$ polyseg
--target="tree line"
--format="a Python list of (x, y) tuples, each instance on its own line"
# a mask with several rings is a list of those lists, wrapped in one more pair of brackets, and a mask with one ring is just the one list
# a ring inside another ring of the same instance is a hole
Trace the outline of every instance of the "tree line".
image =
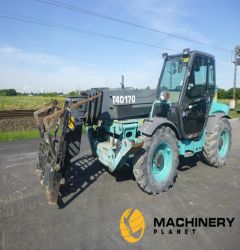
[[(217, 95), (219, 99), (232, 99), (233, 95), (233, 88), (231, 88), (227, 90), (219, 88), (217, 90)], [(240, 88), (236, 88), (236, 99), (240, 99)]]
[(15, 89), (4, 89), (0, 90), (0, 96), (17, 96), (17, 93)]
[[(220, 99), (232, 99), (233, 93), (233, 88), (231, 88), (227, 90), (220, 88), (217, 89), (218, 97)], [(18, 92), (14, 89), (1, 89), (0, 92), (0, 96), (19, 96), (24, 95), (26, 96), (30, 94), (23, 93), (20, 93)], [(56, 92), (38, 93), (33, 93), (33, 91), (30, 95), (39, 96), (50, 96), (50, 97), (54, 96), (65, 95), (61, 92)], [(80, 91), (76, 90), (68, 93), (67, 95), (74, 96), (78, 96)], [(236, 88), (236, 98), (239, 99), (240, 99), (240, 88)]]
[(34, 92), (28, 93), (24, 93), (18, 92), (14, 89), (0, 89), (0, 96), (30, 96), (28, 95), (35, 96), (42, 96), (51, 97), (63, 95), (63, 93), (61, 92), (53, 92), (37, 93), (32, 93)]

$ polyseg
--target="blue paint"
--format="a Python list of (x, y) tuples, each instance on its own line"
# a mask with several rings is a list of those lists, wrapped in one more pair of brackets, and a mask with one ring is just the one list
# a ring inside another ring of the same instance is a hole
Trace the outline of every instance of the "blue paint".
[[(109, 168), (111, 172), (125, 164), (127, 160), (134, 157), (134, 155), (131, 150), (134, 144), (143, 142), (138, 137), (138, 133), (141, 120), (131, 119), (132, 120), (112, 121), (102, 122), (100, 129), (105, 133), (99, 136), (94, 134), (94, 129), (92, 128), (88, 130), (88, 136), (92, 151), (98, 156), (99, 161)], [(113, 135), (118, 140), (117, 144), (116, 142), (112, 143), (113, 139)]]
[[(91, 134), (89, 132), (90, 143), (92, 149), (98, 157), (99, 161), (109, 168), (111, 172), (125, 164), (127, 160), (134, 157), (132, 150), (133, 143), (138, 143), (142, 141), (137, 137), (140, 135), (139, 130), (141, 119), (129, 119), (131, 120), (113, 121), (106, 121), (102, 122), (100, 129), (106, 132), (105, 137), (98, 137), (90, 136)], [(156, 154), (162, 154), (164, 165), (159, 167), (155, 164), (153, 158), (152, 168), (152, 172), (153, 176), (156, 181), (164, 181), (167, 177), (169, 173), (172, 163), (173, 153), (171, 148), (169, 144), (161, 141), (157, 149)], [(206, 140), (206, 134), (204, 130), (202, 137), (197, 140), (178, 140), (179, 154), (184, 155), (188, 152), (194, 154), (202, 151), (204, 145)], [(209, 114), (211, 115), (217, 112), (223, 112), (228, 114), (229, 110), (229, 106), (222, 104), (213, 101)], [(222, 134), (223, 147), (219, 151), (220, 156), (223, 157), (227, 152), (228, 138), (226, 134)], [(156, 100), (153, 104), (151, 113), (150, 117), (154, 116), (154, 106), (159, 104), (160, 100)], [(113, 134), (118, 139), (118, 143), (113, 145), (112, 142), (112, 138)]]
[[(172, 147), (166, 142), (161, 142), (158, 146), (153, 156), (152, 163), (152, 173), (153, 177), (157, 183), (158, 182), (165, 181), (169, 175), (173, 162), (173, 154)], [(161, 158), (162, 159), (158, 161), (159, 158)]]
[(219, 156), (222, 158), (224, 158), (226, 155), (228, 151), (229, 145), (229, 134), (227, 130), (223, 130), (220, 136), (220, 140), (222, 141), (222, 144), (220, 148), (219, 149)]
[(213, 115), (215, 113), (220, 113), (218, 112), (228, 114), (230, 109), (230, 107), (228, 105), (216, 102), (217, 101), (213, 101), (210, 109), (209, 115)]
[(101, 126), (105, 131), (122, 137), (122, 138), (126, 138), (133, 139), (137, 137), (137, 133), (139, 129), (140, 124), (140, 120), (132, 119), (128, 120), (116, 121), (107, 121), (103, 122), (102, 126)]
[(204, 130), (202, 137), (200, 139), (196, 140), (180, 140), (178, 141), (179, 153), (181, 155), (185, 155), (185, 153), (189, 151), (194, 154), (198, 152), (201, 152), (206, 141), (206, 134)]
[(99, 142), (97, 145), (97, 150), (96, 150), (98, 157), (99, 161), (109, 168), (109, 169), (112, 173), (115, 169), (120, 167), (124, 165), (129, 158), (134, 157), (134, 154), (130, 153), (133, 146), (133, 143), (138, 143), (143, 142), (139, 139), (137, 138), (135, 139), (130, 139), (132, 140), (126, 139), (122, 139), (121, 141), (121, 145), (117, 147), (118, 146), (112, 146), (111, 142)]

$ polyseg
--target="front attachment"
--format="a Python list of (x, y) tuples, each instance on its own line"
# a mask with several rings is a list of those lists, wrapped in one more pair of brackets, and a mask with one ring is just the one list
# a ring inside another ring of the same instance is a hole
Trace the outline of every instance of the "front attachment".
[(75, 110), (81, 108), (86, 104), (99, 97), (101, 94), (89, 98), (88, 96), (83, 96), (79, 102), (69, 105), (68, 100), (62, 109), (55, 108), (53, 112), (45, 117), (40, 121), (39, 116), (42, 112), (46, 112), (47, 107), (39, 110), (34, 113), (34, 115), (40, 134), (40, 138), (38, 158), (36, 172), (40, 179), (40, 182), (43, 187), (49, 204), (57, 204), (59, 189), (60, 185), (65, 183), (64, 177), (67, 169), (69, 166), (71, 158), (79, 153), (81, 140), (82, 127), (85, 117), (85, 113), (81, 112), (82, 116), (74, 117), (73, 114)]

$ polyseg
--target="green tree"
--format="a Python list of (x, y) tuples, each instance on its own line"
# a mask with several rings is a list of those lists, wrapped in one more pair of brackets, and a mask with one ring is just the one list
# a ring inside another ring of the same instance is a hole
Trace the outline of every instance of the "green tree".
[(17, 96), (17, 93), (15, 89), (3, 89), (1, 90), (0, 91), (0, 95), (5, 96)]
[(76, 91), (71, 91), (67, 94), (70, 96), (79, 96), (79, 90), (74, 90)]
[(226, 97), (226, 91), (224, 89), (218, 88), (217, 91), (217, 95), (219, 99), (225, 99)]

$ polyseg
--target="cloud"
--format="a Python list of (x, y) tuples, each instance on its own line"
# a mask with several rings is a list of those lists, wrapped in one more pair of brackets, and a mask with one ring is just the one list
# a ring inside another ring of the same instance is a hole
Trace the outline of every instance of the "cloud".
[(51, 55), (42, 53), (38, 53), (34, 52), (35, 53), (28, 52), (24, 50), (18, 48), (5, 45), (0, 45), (0, 56), (2, 59), (6, 59), (14, 61), (23, 62), (25, 62), (37, 64), (55, 64), (60, 62), (60, 60), (58, 57)]
[[(99, 64), (98, 65), (76, 62), (69, 62), (63, 57), (43, 52), (41, 53), (22, 49), (7, 45), (0, 45), (0, 81), (1, 88), (11, 86), (22, 92), (23, 85), (31, 84), (31, 91), (39, 91), (41, 87), (48, 91), (67, 91), (75, 89), (84, 89), (103, 86), (114, 87), (119, 87), (120, 77), (122, 73), (125, 75), (126, 85), (141, 88), (145, 88), (147, 86), (156, 87), (158, 78), (161, 70), (162, 60), (158, 49), (155, 53), (144, 54), (142, 58), (138, 55), (136, 55), (138, 63), (128, 63), (127, 61), (122, 65), (118, 65), (115, 60), (108, 61), (109, 65)], [(193, 15), (191, 9), (194, 3), (186, 0), (170, 0), (166, 1), (152, 0), (129, 0), (127, 4), (125, 0), (118, 0), (121, 6), (123, 13), (129, 16), (128, 20), (150, 27), (205, 43), (211, 43), (205, 36), (194, 28), (194, 26), (190, 21)], [(202, 46), (169, 36), (155, 33), (149, 31), (149, 40), (151, 37), (151, 43), (157, 44), (159, 41), (159, 46), (170, 48), (180, 51), (186, 47), (199, 49), (207, 52), (211, 52), (206, 46)], [(220, 62), (222, 55), (217, 60), (217, 74), (219, 81), (219, 86), (230, 87), (232, 80), (232, 67), (231, 63), (227, 64)], [(144, 35), (144, 40), (147, 40), (146, 32), (142, 33), (135, 33)], [(103, 46), (104, 50), (111, 48), (111, 43), (110, 46)]]
[[(66, 93), (77, 88), (82, 90), (97, 87), (119, 87), (120, 79), (122, 72), (125, 76), (125, 86), (140, 88), (145, 88), (148, 86), (155, 88), (157, 84), (163, 62), (161, 57), (158, 52), (155, 56), (139, 56), (138, 59), (142, 63), (138, 64), (125, 64), (121, 66), (121, 68), (112, 69), (99, 65), (84, 63), (70, 63), (60, 57), (44, 53), (31, 53), (25, 50), (8, 46), (2, 46), (0, 49), (0, 55), (2, 59), (0, 62), (0, 88), (14, 88), (18, 91), (24, 91), (24, 86), (29, 85), (30, 87), (30, 91), (39, 92), (42, 88), (45, 92), (52, 91), (64, 92)], [(218, 87), (230, 87), (232, 80), (232, 64), (220, 59), (217, 62), (218, 73), (217, 71)], [(49, 67), (41, 67), (43, 63)], [(49, 70), (51, 64), (55, 65)], [(60, 60), (60, 65), (56, 62)], [(12, 61), (17, 61), (17, 63), (12, 63)], [(18, 63), (23, 61), (26, 63)], [(35, 64), (35, 68), (31, 66)]]
[(61, 57), (46, 53), (42, 53), (32, 52), (11, 46), (5, 45), (0, 45), (0, 55), (1, 59), (0, 64), (0, 88), (15, 88), (19, 91), (23, 91), (25, 85), (30, 85), (30, 91), (37, 92), (43, 89), (46, 91), (64, 91), (66, 92), (75, 89), (83, 89), (93, 87), (98, 82), (104, 81), (104, 76), (99, 72), (101, 72), (95, 64), (82, 64), (74, 65)]
[(104, 76), (100, 74), (95, 70), (91, 70), (87, 67), (83, 66), (62, 66), (57, 68), (50, 71), (46, 71), (39, 68), (32, 68), (12, 66), (13, 67), (4, 67), (0, 66), (0, 82), (1, 88), (15, 88), (19, 91), (23, 91), (24, 85), (30, 85), (30, 91), (39, 92), (41, 88), (47, 91), (56, 91), (60, 92), (62, 91), (67, 92), (71, 90), (78, 89), (87, 89), (95, 86), (101, 84), (101, 82), (104, 82)]
[[(164, 32), (170, 33), (205, 43), (209, 43), (208, 39), (201, 33), (192, 27), (191, 23), (189, 23), (189, 18), (191, 18), (192, 14), (189, 1), (185, 0), (180, 1), (176, 0), (161, 1), (157, 0), (129, 0), (127, 5), (124, 0), (119, 0), (122, 4), (123, 8), (125, 8), (130, 15), (136, 18), (140, 22), (144, 25), (150, 27), (157, 29)], [(159, 34), (161, 38), (162, 45), (166, 46), (169, 42), (173, 42), (176, 44), (183, 41), (185, 44), (190, 43), (171, 36)], [(171, 49), (177, 49), (180, 47), (176, 46)]]
[(0, 88), (14, 88), (18, 91), (23, 91), (26, 85), (30, 86), (30, 91), (39, 92), (42, 88), (46, 91), (62, 91), (67, 92), (76, 89), (86, 89), (98, 86), (106, 86), (106, 83), (114, 79), (114, 73), (102, 69), (94, 64), (84, 63), (73, 64), (61, 57), (45, 53), (31, 52), (18, 48), (5, 45), (0, 47), (0, 55), (1, 59), (0, 64)]
[[(40, 53), (31, 53), (25, 50), (9, 46), (0, 46), (0, 56), (5, 59), (0, 61), (0, 88), (14, 88), (18, 91), (23, 91), (26, 85), (30, 86), (30, 91), (38, 92), (42, 89), (45, 91), (58, 91), (69, 92), (70, 90), (79, 89), (83, 90), (95, 87), (118, 87), (121, 80), (121, 74), (124, 73), (126, 81), (126, 86), (141, 88), (146, 88), (146, 86), (156, 87), (158, 77), (160, 73), (161, 58), (149, 59), (145, 61), (142, 57), (143, 64), (139, 65), (123, 65), (120, 73), (118, 68), (114, 70), (107, 67), (103, 67), (99, 65), (84, 63), (72, 63), (67, 61), (63, 58), (54, 56), (50, 54)], [(43, 63), (48, 65), (48, 67), (41, 67)], [(62, 64), (57, 64), (55, 63), (60, 60)], [(54, 65), (54, 67), (49, 67), (50, 63)]]

